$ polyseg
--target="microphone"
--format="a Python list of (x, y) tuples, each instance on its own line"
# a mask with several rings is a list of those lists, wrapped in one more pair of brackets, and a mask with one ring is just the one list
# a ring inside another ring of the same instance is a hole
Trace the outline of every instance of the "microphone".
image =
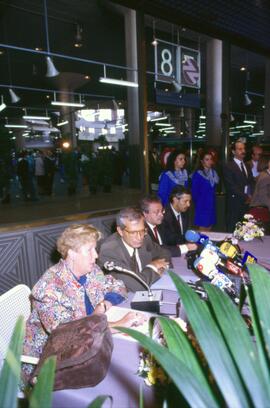
[(201, 234), (199, 232), (192, 230), (187, 230), (185, 234), (185, 237), (186, 241), (194, 243), (196, 243), (204, 245), (208, 242), (209, 242), (209, 238), (207, 235)]
[(140, 281), (143, 286), (147, 289), (147, 295), (145, 291), (137, 291), (135, 294), (131, 303), (131, 308), (157, 313), (161, 312), (160, 311), (160, 303), (163, 297), (161, 290), (156, 290), (152, 291), (149, 285), (138, 275), (132, 271), (117, 265), (112, 261), (106, 261), (104, 264), (104, 268), (109, 271), (115, 270), (126, 274), (130, 275), (139, 281)]
[(132, 271), (117, 265), (112, 261), (106, 261), (104, 264), (104, 268), (108, 270), (109, 271), (115, 270), (120, 272), (128, 274), (132, 276), (136, 279), (140, 281), (147, 290), (148, 291), (149, 299), (153, 298), (153, 294), (150, 287), (149, 286), (143, 279), (134, 272)]

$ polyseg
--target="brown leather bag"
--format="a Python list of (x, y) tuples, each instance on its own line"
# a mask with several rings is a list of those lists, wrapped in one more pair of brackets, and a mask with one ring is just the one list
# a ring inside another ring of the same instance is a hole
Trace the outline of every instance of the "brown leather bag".
[(50, 335), (44, 349), (37, 367), (34, 372), (30, 382), (34, 384), (41, 367), (45, 360), (50, 356), (55, 355), (57, 358), (55, 378), (54, 390), (58, 390), (72, 388), (93, 387), (103, 380), (108, 370), (110, 364), (113, 347), (113, 342), (106, 315), (95, 314), (83, 318), (59, 325)]

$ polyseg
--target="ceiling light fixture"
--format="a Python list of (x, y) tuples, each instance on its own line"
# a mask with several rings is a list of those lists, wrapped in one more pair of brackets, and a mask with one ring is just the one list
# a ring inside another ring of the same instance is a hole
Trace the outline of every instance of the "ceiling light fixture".
[(47, 71), (46, 76), (47, 77), (54, 77), (60, 74), (59, 73), (59, 72), (54, 65), (54, 64), (50, 56), (49, 57), (50, 51), (49, 37), (48, 26), (48, 21), (47, 8), (47, 4), (46, 0), (44, 0), (44, 12), (45, 30), (46, 38), (47, 50), (48, 56), (46, 56)]
[(158, 42), (156, 38), (155, 25), (155, 20), (153, 20), (153, 39), (151, 43), (153, 46), (157, 46), (158, 44)]
[(81, 95), (79, 95), (79, 103), (75, 102), (68, 102), (56, 101), (56, 94), (54, 91), (54, 99), (55, 100), (51, 101), (51, 105), (56, 106), (76, 107), (80, 107), (81, 108), (85, 106), (85, 103), (82, 103), (81, 99)]
[(4, 126), (7, 128), (20, 128), (25, 129), (29, 127), (27, 125), (11, 124), (5, 124)]
[(180, 93), (182, 89), (182, 87), (180, 83), (174, 79), (172, 81), (172, 85), (174, 89), (175, 92)]
[(4, 110), (6, 108), (6, 104), (4, 102), (3, 95), (1, 95), (1, 99), (0, 112)]
[(82, 39), (82, 34), (83, 30), (81, 25), (77, 24), (76, 27), (76, 33), (75, 38), (74, 47), (79, 48), (81, 48), (83, 46)]
[(245, 92), (244, 97), (244, 105), (247, 106), (251, 105), (252, 103), (252, 101), (249, 97), (247, 92)]
[(33, 116), (29, 115), (25, 115), (24, 114), (23, 119), (28, 120), (49, 120), (52, 119), (48, 116), (39, 116), (31, 115)]
[(161, 117), (152, 119), (149, 120), (152, 122), (163, 120), (164, 120), (168, 118), (167, 116), (165, 116)]
[(133, 81), (129, 81), (120, 79), (120, 80), (118, 79), (110, 78), (106, 76), (106, 67), (104, 64), (104, 76), (99, 78), (99, 82), (104, 83), (117, 85), (131, 87), (138, 87), (138, 83)]
[(51, 104), (55, 106), (59, 106), (76, 107), (83, 107), (86, 105), (82, 103), (65, 102), (57, 101), (51, 101)]
[(65, 121), (57, 123), (57, 126), (60, 127), (65, 125), (69, 123), (69, 121), (65, 120)]
[(12, 90), (14, 89), (9, 88), (9, 91), (11, 99), (11, 103), (15, 103), (19, 102), (21, 98)]

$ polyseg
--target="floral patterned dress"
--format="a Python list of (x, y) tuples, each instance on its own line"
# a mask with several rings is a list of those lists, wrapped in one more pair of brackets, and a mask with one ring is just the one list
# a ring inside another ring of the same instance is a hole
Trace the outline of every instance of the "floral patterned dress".
[[(26, 333), (24, 341), (23, 354), (36, 357), (39, 357), (50, 333), (54, 329), (60, 324), (86, 316), (85, 294), (87, 295), (94, 309), (96, 305), (106, 298), (114, 304), (119, 303), (124, 300), (127, 294), (123, 281), (117, 280), (110, 275), (104, 275), (100, 268), (96, 265), (93, 267), (91, 272), (86, 275), (85, 285), (81, 285), (68, 267), (64, 260), (60, 260), (60, 262), (47, 270), (34, 287), (31, 294), (32, 311), (26, 323)], [(23, 369), (25, 380), (33, 370), (33, 366), (24, 363)]]

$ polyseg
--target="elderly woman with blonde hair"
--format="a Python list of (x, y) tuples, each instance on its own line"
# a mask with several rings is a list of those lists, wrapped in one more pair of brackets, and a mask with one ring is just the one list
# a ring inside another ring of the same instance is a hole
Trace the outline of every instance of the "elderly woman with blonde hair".
[[(101, 235), (95, 227), (86, 224), (69, 226), (57, 240), (57, 249), (62, 257), (58, 263), (47, 270), (35, 285), (31, 293), (32, 311), (30, 316), (26, 323), (26, 333), (24, 343), (24, 354), (39, 358), (50, 332), (60, 324), (84, 317), (93, 313), (103, 313), (111, 307), (124, 301), (127, 295), (126, 289), (122, 281), (117, 280), (110, 275), (105, 276), (101, 270), (96, 264), (97, 255), (96, 244)], [(143, 317), (133, 312), (129, 312), (120, 321), (108, 324), (112, 327), (117, 324), (124, 326), (131, 326), (138, 323)], [(24, 365), (23, 369), (26, 379), (33, 369), (30, 365)]]

